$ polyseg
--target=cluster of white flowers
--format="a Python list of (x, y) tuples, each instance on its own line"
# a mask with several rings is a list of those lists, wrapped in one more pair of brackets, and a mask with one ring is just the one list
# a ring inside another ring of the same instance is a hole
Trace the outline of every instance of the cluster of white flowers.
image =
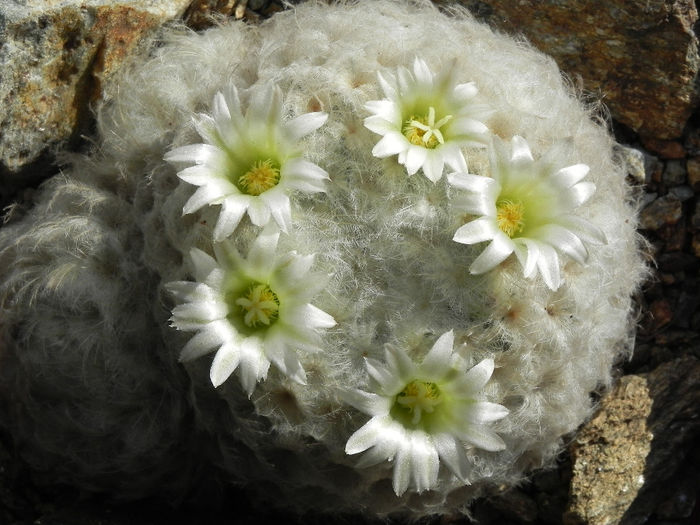
[[(188, 362), (216, 349), (210, 375), (213, 386), (219, 386), (237, 369), (242, 388), (251, 396), (258, 381), (266, 378), (270, 363), (295, 382), (306, 384), (303, 355), (323, 351), (321, 331), (337, 325), (333, 317), (308, 302), (324, 288), (309, 273), (315, 256), (276, 255), (280, 233), (292, 229), (290, 191), (323, 192), (329, 175), (320, 167), (304, 159), (303, 138), (326, 123), (327, 113), (306, 113), (285, 122), (281, 90), (269, 85), (254, 92), (244, 116), (236, 87), (232, 86), (214, 96), (211, 113), (195, 117), (196, 128), (205, 143), (182, 146), (166, 153), (165, 160), (177, 166), (189, 165), (176, 174), (184, 181), (200, 187), (185, 204), (183, 214), (191, 214), (206, 205), (221, 205), (213, 235), (215, 258), (194, 247), (189, 255), (195, 282), (177, 281), (166, 286), (180, 304), (172, 311), (171, 324), (179, 330), (198, 332), (183, 348), (180, 360)], [(513, 136), (511, 153), (482, 121), (490, 112), (479, 100), (475, 83), (455, 84), (451, 73), (436, 75), (421, 58), (415, 58), (412, 72), (405, 68), (378, 74), (378, 83), (387, 98), (366, 102), (365, 128), (382, 136), (371, 151), (376, 158), (395, 156), (410, 176), (421, 170), (434, 185), (442, 180), (445, 164), (454, 170), (446, 178), (454, 193), (450, 207), (467, 221), (455, 231), (453, 241), (465, 244), (492, 242), (468, 267), (473, 274), (489, 272), (514, 253), (530, 279), (538, 270), (547, 286), (554, 291), (561, 285), (559, 253), (585, 265), (588, 250), (584, 244), (605, 242), (601, 231), (572, 212), (596, 191), (592, 182), (581, 182), (589, 170), (584, 164), (556, 168), (546, 156), (536, 162), (525, 139)], [(465, 450), (471, 446), (494, 452), (505, 449), (505, 442), (486, 425), (508, 415), (506, 407), (483, 399), (483, 390), (494, 369), (493, 359), (486, 359), (467, 371), (463, 360), (455, 351), (452, 330), (439, 337), (426, 357), (417, 365), (403, 349), (387, 344), (385, 364), (366, 358), (366, 370), (374, 384), (374, 392), (352, 389), (337, 393), (342, 400), (373, 417), (347, 440), (346, 451), (350, 455), (368, 450), (359, 465), (371, 465), (388, 460), (394, 463), (393, 486), (396, 495), (402, 495), (410, 485), (419, 492), (437, 487), (440, 459), (462, 483), (470, 483)], [(247, 210), (252, 225), (263, 228), (245, 259), (229, 241)], [(468, 174), (466, 150), (490, 148), (490, 166), (487, 174)]]

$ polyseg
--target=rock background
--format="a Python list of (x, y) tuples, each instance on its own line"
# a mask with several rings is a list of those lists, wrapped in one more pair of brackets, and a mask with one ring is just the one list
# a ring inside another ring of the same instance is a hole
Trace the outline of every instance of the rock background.
[[(627, 162), (630, 181), (636, 184), (641, 205), (641, 224), (656, 271), (639, 296), (640, 321), (633, 359), (619, 364), (619, 381), (611, 391), (603, 394), (597, 414), (571, 439), (557, 469), (535, 473), (526, 484), (474, 504), (472, 515), (484, 524), (602, 525), (607, 524), (691, 525), (700, 523), (700, 452), (695, 444), (700, 434), (700, 128), (698, 68), (697, 7), (691, 0), (588, 0), (434, 0), (446, 10), (457, 3), (468, 6), (477, 17), (504, 32), (519, 35), (553, 56), (570, 80), (592, 102), (602, 100), (609, 109), (612, 127), (620, 144), (618, 155)], [(244, 18), (253, 23), (284, 8), (280, 0), (0, 0), (0, 205), (7, 216), (18, 206), (30, 206), (32, 187), (58, 170), (55, 155), (60, 150), (81, 151), (93, 129), (91, 104), (100, 97), (102, 84), (118, 73), (147, 37), (163, 25), (181, 19), (194, 29), (204, 29), (212, 16)], [(75, 492), (71, 488), (37, 489), (7, 436), (0, 435), (0, 525), (151, 525), (187, 523), (366, 523), (356, 517), (288, 516), (255, 513), (246, 503), (245, 494), (233, 491), (224, 495), (225, 508), (176, 508), (176, 502), (150, 501), (123, 503)], [(434, 519), (435, 524), (467, 524), (464, 517)]]

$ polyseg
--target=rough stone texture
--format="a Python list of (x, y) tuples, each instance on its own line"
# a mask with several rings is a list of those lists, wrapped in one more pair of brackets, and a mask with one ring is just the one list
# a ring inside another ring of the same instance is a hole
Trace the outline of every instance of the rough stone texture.
[[(522, 33), (537, 47), (552, 55), (564, 71), (574, 78), (581, 75), (584, 89), (599, 93), (615, 118), (644, 136), (666, 139), (679, 137), (691, 113), (697, 96), (695, 83), (700, 63), (697, 38), (692, 30), (698, 16), (693, 0), (647, 0), (640, 2), (597, 0), (586, 1), (556, 0), (519, 0), (460, 0), (480, 18), (510, 33)], [(442, 4), (451, 3), (446, 0), (435, 0)]]
[(574, 524), (605, 525), (617, 523), (634, 500), (645, 481), (645, 461), (651, 449), (653, 435), (648, 428), (647, 419), (651, 413), (652, 403), (646, 379), (640, 376), (625, 376), (612, 393), (602, 401), (600, 412), (583, 428), (572, 447), (573, 471), (570, 505), (565, 523)]
[(195, 29), (202, 29), (210, 26), (213, 19), (218, 16), (232, 16), (236, 19), (242, 19), (244, 18), (257, 21), (260, 15), (268, 16), (275, 12), (283, 9), (283, 3), (279, 0), (193, 0), (183, 17), (187, 25)]
[(570, 525), (607, 525), (611, 524), (634, 525), (645, 523), (655, 508), (667, 509), (667, 513), (688, 514), (681, 500), (681, 509), (668, 508), (679, 503), (674, 498), (678, 491), (669, 491), (666, 484), (686, 460), (685, 452), (700, 434), (700, 420), (696, 412), (700, 399), (700, 361), (692, 357), (683, 357), (664, 364), (648, 374), (624, 376), (614, 390), (603, 399), (599, 412), (581, 431), (572, 445), (573, 477), (571, 482), (569, 506), (564, 517), (564, 523)]
[(640, 224), (641, 228), (646, 229), (656, 230), (667, 224), (674, 224), (678, 222), (682, 215), (682, 208), (680, 200), (672, 195), (667, 195), (657, 199), (643, 209), (640, 216)]
[(102, 83), (114, 75), (147, 33), (184, 12), (190, 0), (111, 1), (107, 0), (46, 0), (42, 2), (0, 2), (0, 109), (0, 176), (6, 184), (12, 182), (21, 170), (47, 154), (47, 148), (78, 136), (90, 120), (90, 104), (100, 96)]
[(693, 157), (688, 159), (687, 164), (687, 171), (688, 182), (695, 192), (700, 190), (700, 157)]

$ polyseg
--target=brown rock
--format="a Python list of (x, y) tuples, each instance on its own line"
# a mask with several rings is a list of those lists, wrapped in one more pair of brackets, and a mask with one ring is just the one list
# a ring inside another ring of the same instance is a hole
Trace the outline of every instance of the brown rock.
[(625, 376), (603, 400), (598, 413), (581, 431), (571, 447), (573, 466), (569, 506), (564, 517), (564, 524), (606, 525), (613, 524), (634, 525), (644, 523), (651, 513), (678, 490), (673, 481), (674, 476), (687, 459), (684, 454), (700, 433), (700, 422), (696, 412), (700, 399), (700, 361), (691, 357), (683, 357), (662, 365), (649, 374)]
[(700, 191), (700, 157), (693, 157), (687, 160), (687, 170), (688, 184), (696, 191)]
[(8, 45), (0, 46), (0, 105), (4, 110), (0, 116), (0, 174), (9, 179), (23, 168), (40, 158), (50, 146), (78, 136), (90, 119), (90, 104), (99, 96), (102, 82), (114, 75), (146, 35), (155, 28), (182, 13), (190, 0), (155, 0), (140, 8), (133, 2), (110, 2), (103, 0), (74, 0), (65, 2), (45, 2), (33, 8), (13, 3), (0, 3), (0, 18), (5, 22), (0, 39)]
[(670, 323), (673, 317), (673, 312), (670, 303), (665, 299), (660, 299), (652, 302), (649, 308), (649, 322), (645, 329), (648, 332), (652, 333), (656, 331)]
[(696, 202), (695, 208), (693, 214), (691, 218), (691, 226), (693, 229), (700, 230), (700, 200)]
[(682, 215), (682, 204), (680, 200), (672, 195), (666, 195), (656, 199), (648, 205), (641, 211), (640, 218), (640, 228), (650, 230), (657, 230), (665, 225), (678, 223)]
[(642, 140), (644, 147), (665, 159), (683, 159), (686, 155), (686, 151), (680, 142), (668, 140), (663, 140), (647, 137), (643, 137)]
[[(509, 0), (459, 0), (479, 18), (507, 32), (525, 35), (536, 47), (553, 56), (564, 72), (573, 77), (582, 76), (586, 89), (599, 93), (615, 118), (644, 136), (668, 139), (680, 137), (685, 124), (693, 109), (696, 98), (695, 80), (700, 63), (698, 42), (692, 27), (699, 17), (693, 0), (649, 0), (642, 2), (628, 2), (620, 0), (594, 0), (572, 4), (571, 0), (523, 0), (516, 2)], [(449, 3), (444, 0), (434, 0), (439, 3)]]

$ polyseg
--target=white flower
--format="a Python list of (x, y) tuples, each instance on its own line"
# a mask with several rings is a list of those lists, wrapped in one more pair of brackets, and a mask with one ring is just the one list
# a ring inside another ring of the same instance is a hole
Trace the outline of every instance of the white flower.
[(215, 95), (212, 105), (212, 115), (200, 114), (195, 122), (200, 135), (205, 142), (176, 148), (165, 155), (164, 160), (177, 165), (191, 164), (176, 175), (183, 180), (199, 187), (183, 207), (183, 214), (192, 213), (206, 205), (221, 204), (221, 211), (214, 230), (214, 241), (221, 241), (233, 232), (246, 211), (254, 225), (265, 226), (272, 217), (284, 232), (290, 227), (291, 217), (289, 194), (291, 189), (307, 192), (323, 192), (328, 175), (323, 169), (304, 159), (297, 143), (301, 138), (320, 127), (327, 120), (327, 114), (319, 112), (304, 114), (286, 122), (282, 118), (281, 95), (279, 88), (267, 86), (254, 94), (249, 108), (243, 117), (236, 86), (230, 86), (223, 92)]
[(603, 231), (572, 212), (588, 200), (595, 191), (595, 184), (583, 180), (590, 168), (583, 163), (555, 169), (555, 149), (535, 162), (525, 139), (516, 135), (512, 140), (512, 153), (496, 138), (491, 149), (490, 177), (460, 173), (448, 174), (448, 180), (454, 187), (471, 192), (455, 199), (459, 202), (456, 206), (461, 212), (479, 217), (460, 227), (454, 234), (454, 241), (465, 244), (492, 241), (489, 245), (474, 261), (470, 267), (470, 273), (481, 274), (493, 269), (514, 252), (524, 269), (524, 277), (532, 277), (539, 271), (548, 287), (555, 291), (561, 284), (558, 252), (565, 254), (581, 264), (585, 263), (589, 252), (583, 242), (598, 244), (606, 242)]
[(456, 171), (467, 171), (466, 162), (460, 147), (483, 147), (487, 141), (488, 127), (477, 119), (487, 115), (484, 106), (473, 103), (478, 90), (474, 83), (454, 84), (450, 75), (435, 76), (423, 60), (416, 57), (412, 73), (403, 67), (398, 69), (397, 77), (386, 73), (386, 79), (378, 73), (379, 82), (387, 99), (368, 102), (365, 107), (374, 114), (364, 120), (364, 125), (370, 130), (383, 136), (371, 152), (376, 156), (382, 158), (398, 154), (398, 161), (405, 166), (410, 176), (422, 168), (426, 177), (435, 183), (441, 178), (445, 162)]
[(440, 459), (463, 483), (467, 484), (468, 466), (465, 447), (471, 445), (491, 452), (505, 449), (504, 441), (485, 424), (505, 417), (508, 411), (504, 406), (482, 400), (480, 392), (491, 377), (494, 367), (493, 359), (485, 359), (465, 373), (455, 365), (459, 359), (453, 352), (454, 334), (450, 331), (440, 336), (421, 364), (415, 364), (403, 350), (389, 345), (386, 346), (386, 364), (366, 358), (367, 371), (376, 383), (376, 393), (354, 390), (343, 393), (346, 401), (372, 418), (350, 437), (346, 445), (346, 453), (353, 454), (367, 451), (360, 461), (359, 466), (369, 466), (386, 460), (393, 461), (393, 487), (396, 494), (401, 495), (406, 491), (411, 481), (418, 492), (434, 488), (437, 483)]
[(180, 357), (181, 361), (189, 361), (216, 350), (210, 374), (213, 385), (218, 387), (237, 369), (242, 386), (250, 396), (258, 380), (265, 378), (271, 361), (283, 373), (301, 383), (305, 382), (305, 372), (295, 351), (320, 352), (320, 329), (329, 328), (336, 324), (331, 316), (308, 302), (319, 291), (323, 280), (309, 274), (314, 256), (299, 256), (294, 251), (279, 257), (275, 254), (280, 233), (267, 227), (253, 243), (247, 258), (243, 258), (228, 240), (215, 246), (216, 260), (199, 249), (192, 249), (190, 254), (196, 282), (181, 281), (168, 283), (166, 287), (180, 303), (172, 310), (171, 324), (181, 330), (197, 332), (184, 347)]

